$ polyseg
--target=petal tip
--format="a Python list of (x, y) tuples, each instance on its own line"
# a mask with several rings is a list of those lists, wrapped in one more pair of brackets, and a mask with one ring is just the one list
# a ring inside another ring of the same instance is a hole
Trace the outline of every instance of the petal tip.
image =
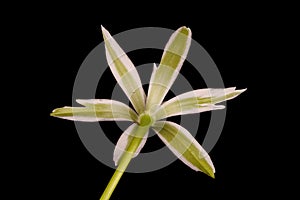
[(102, 32), (105, 31), (107, 31), (102, 24), (101, 27)]
[(118, 164), (118, 161), (115, 157), (113, 160), (115, 166), (119, 165)]
[(54, 116), (54, 118), (59, 111), (60, 110), (62, 109), (60, 108), (55, 108), (55, 110), (54, 108), (50, 114), (50, 116)]
[(237, 90), (238, 92), (242, 93), (246, 91), (248, 89), (247, 88), (243, 89)]
[(157, 69), (157, 67), (156, 63), (153, 63), (153, 68), (156, 69)]
[(189, 36), (191, 33), (191, 29), (185, 26), (181, 26), (183, 27), (179, 28), (179, 32), (185, 35)]
[(105, 40), (106, 40), (111, 37), (110, 33), (101, 25), (102, 34), (104, 39)]
[(215, 179), (215, 174), (214, 173), (210, 173), (209, 176), (214, 179)]

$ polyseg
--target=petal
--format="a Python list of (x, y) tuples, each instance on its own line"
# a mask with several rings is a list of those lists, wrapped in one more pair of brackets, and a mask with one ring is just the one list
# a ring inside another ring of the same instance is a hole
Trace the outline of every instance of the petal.
[(191, 168), (194, 170), (203, 172), (208, 175), (214, 178), (215, 169), (211, 160), (208, 154), (195, 139), (188, 131), (176, 123), (164, 121), (159, 121), (154, 124), (153, 128), (160, 138), (178, 158)]
[[(119, 139), (115, 148), (114, 153), (113, 159), (114, 161), (116, 166), (117, 166), (123, 154), (126, 152), (130, 153), (129, 151), (130, 145), (132, 146), (136, 145), (137, 146), (135, 150), (131, 152), (132, 154), (132, 158), (136, 157), (139, 153), (145, 144), (148, 136), (148, 132), (149, 128), (138, 126), (137, 124), (133, 124), (127, 129), (126, 129)], [(139, 144), (134, 144), (134, 143), (138, 143)]]
[(177, 96), (162, 104), (155, 114), (157, 120), (177, 115), (191, 114), (220, 109), (224, 109), (226, 107), (222, 105), (214, 105), (217, 103), (232, 99), (236, 97), (247, 89), (241, 90), (235, 90), (235, 86), (230, 88), (222, 89), (201, 89), (188, 92)]
[(77, 102), (85, 106), (86, 107), (65, 107), (54, 109), (50, 116), (76, 121), (84, 121), (88, 122), (103, 121), (113, 121), (111, 120), (120, 121), (137, 121), (137, 114), (129, 107), (123, 103), (118, 101), (103, 99), (90, 99), (86, 100), (78, 99)]
[(180, 27), (177, 31), (173, 33), (168, 42), (163, 53), (160, 64), (158, 68), (154, 67), (154, 69), (151, 77), (146, 105), (146, 110), (151, 110), (155, 106), (160, 105), (176, 78), (180, 70), (188, 52), (190, 46), (191, 40), (191, 33), (190, 29), (185, 27)]
[(143, 112), (145, 107), (145, 93), (142, 86), (140, 78), (137, 71), (135, 67), (124, 51), (122, 49), (110, 34), (103, 26), (102, 28), (102, 32), (104, 39), (106, 52), (106, 56), (108, 64), (114, 76), (118, 83), (125, 93), (131, 102), (136, 111), (139, 113)]

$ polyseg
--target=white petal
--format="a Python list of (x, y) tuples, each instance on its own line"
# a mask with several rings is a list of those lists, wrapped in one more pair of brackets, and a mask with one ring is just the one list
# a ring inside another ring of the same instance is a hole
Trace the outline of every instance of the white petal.
[(113, 121), (111, 120), (118, 121), (137, 121), (137, 114), (129, 107), (123, 103), (118, 101), (103, 99), (89, 99), (85, 100), (81, 99), (78, 99), (77, 102), (85, 106), (86, 107), (66, 107), (55, 109), (51, 114), (51, 116), (57, 117), (70, 120), (77, 121), (93, 122), (98, 121)]
[(240, 94), (246, 90), (235, 90), (235, 86), (230, 88), (222, 89), (210, 89), (212, 88), (204, 89), (200, 89), (184, 93), (173, 98), (162, 104), (155, 114), (157, 120), (172, 116), (197, 113), (226, 108), (221, 105), (214, 105), (217, 103), (232, 99), (236, 97)]
[(144, 112), (145, 102), (145, 93), (142, 86), (140, 78), (137, 71), (135, 67), (124, 51), (122, 49), (110, 34), (103, 26), (102, 31), (105, 43), (106, 55), (107, 61), (110, 68), (114, 76), (118, 83), (125, 93), (138, 113)]
[(179, 73), (179, 72), (186, 57), (190, 46), (191, 40), (191, 33), (190, 29), (185, 27), (181, 27), (173, 33), (165, 47), (159, 67), (153, 72), (150, 81), (147, 100), (146, 107), (147, 110), (150, 110), (152, 106), (160, 105)]
[[(136, 124), (132, 124), (131, 126), (126, 129), (119, 139), (115, 148), (113, 158), (114, 161), (116, 166), (117, 166), (121, 157), (126, 150), (130, 141), (131, 141), (130, 138), (131, 136), (135, 136), (135, 131), (137, 131), (138, 125)], [(148, 130), (147, 132), (143, 137), (141, 141), (141, 142), (136, 150), (133, 154), (132, 158), (136, 157), (138, 155), (145, 144), (148, 136)]]
[(208, 154), (202, 147), (188, 131), (176, 123), (164, 121), (159, 121), (161, 122), (156, 122), (153, 128), (160, 138), (178, 158), (191, 168), (197, 171), (201, 171), (211, 176), (213, 176), (215, 169), (211, 160)]

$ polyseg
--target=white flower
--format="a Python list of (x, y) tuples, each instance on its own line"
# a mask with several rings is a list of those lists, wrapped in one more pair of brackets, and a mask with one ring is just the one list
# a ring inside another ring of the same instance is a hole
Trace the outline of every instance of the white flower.
[[(234, 98), (246, 90), (237, 90), (233, 87), (224, 89), (200, 89), (184, 93), (165, 102), (162, 101), (178, 75), (189, 49), (191, 41), (191, 30), (183, 26), (173, 33), (165, 47), (160, 63), (158, 67), (154, 65), (147, 96), (145, 95), (138, 72), (132, 62), (106, 29), (102, 27), (102, 31), (105, 43), (107, 61), (112, 72), (117, 81), (134, 107), (134, 110), (122, 103), (114, 100), (100, 99), (76, 100), (85, 107), (66, 107), (55, 109), (50, 115), (68, 120), (85, 121), (95, 121), (122, 120), (134, 122), (121, 136), (116, 145), (113, 159), (118, 168), (119, 173), (124, 172), (128, 164), (133, 157), (137, 156), (147, 140), (149, 128), (152, 128), (162, 140), (176, 156), (192, 169), (203, 172), (209, 176), (214, 177), (215, 169), (211, 160), (208, 154), (186, 129), (175, 123), (166, 121), (164, 119), (171, 116), (198, 113), (212, 110), (223, 109), (224, 105), (216, 105), (221, 102)], [(113, 189), (111, 189), (106, 196), (109, 198)]]

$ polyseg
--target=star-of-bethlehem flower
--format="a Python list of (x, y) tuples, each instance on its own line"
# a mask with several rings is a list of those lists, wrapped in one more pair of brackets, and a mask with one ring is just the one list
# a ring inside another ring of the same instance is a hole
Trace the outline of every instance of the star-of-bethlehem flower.
[(121, 48), (106, 29), (102, 27), (102, 32), (105, 42), (106, 56), (108, 64), (114, 76), (134, 107), (134, 110), (125, 104), (114, 100), (100, 99), (77, 99), (77, 102), (84, 107), (64, 107), (53, 110), (50, 116), (53, 116), (69, 120), (93, 122), (98, 121), (129, 121), (133, 122), (121, 136), (118, 141), (114, 150), (113, 159), (117, 168), (100, 199), (109, 199), (112, 193), (131, 159), (138, 155), (147, 140), (149, 129), (152, 128), (160, 138), (177, 157), (194, 170), (203, 172), (208, 175), (214, 178), (215, 169), (209, 155), (193, 137), (188, 130), (173, 122), (165, 121), (167, 117), (179, 115), (183, 115), (203, 112), (212, 110), (223, 109), (224, 105), (217, 105), (217, 103), (234, 98), (246, 90), (237, 90), (233, 87), (224, 89), (200, 89), (184, 93), (173, 98), (165, 102), (163, 100), (176, 78), (188, 53), (191, 41), (191, 30), (186, 27), (181, 27), (173, 33), (165, 47), (159, 66), (154, 65), (151, 77), (147, 97), (142, 86), (140, 78), (134, 65)]

